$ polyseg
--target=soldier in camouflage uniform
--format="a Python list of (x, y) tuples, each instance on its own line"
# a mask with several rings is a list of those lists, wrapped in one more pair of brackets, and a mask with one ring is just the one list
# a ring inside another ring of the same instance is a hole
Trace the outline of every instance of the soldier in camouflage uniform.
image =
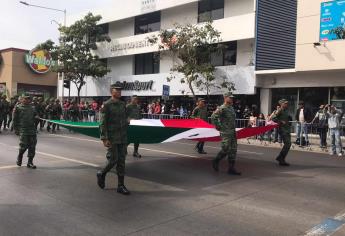
[(27, 167), (32, 169), (36, 169), (36, 167), (33, 163), (37, 141), (37, 132), (35, 126), (35, 120), (37, 116), (36, 112), (33, 106), (31, 105), (30, 96), (26, 96), (24, 95), (22, 99), (22, 104), (18, 104), (15, 108), (13, 115), (13, 126), (16, 134), (20, 136), (19, 153), (17, 159), (17, 165), (20, 166), (22, 165), (22, 159), (24, 154), (27, 149), (28, 151), (28, 158)]
[[(138, 105), (139, 101), (138, 97), (135, 94), (133, 97), (132, 95), (131, 101), (127, 106), (127, 112), (129, 120), (135, 119), (134, 120), (142, 119), (141, 111), (140, 110), (140, 106)], [(141, 158), (141, 156), (138, 152), (139, 147), (139, 143), (134, 143), (134, 146), (133, 157)]]
[(3, 119), (5, 111), (4, 110), (4, 104), (2, 99), (2, 95), (0, 92), (0, 134), (1, 132), (1, 126)]
[(229, 164), (228, 174), (233, 175), (240, 175), (242, 174), (235, 169), (235, 165), (237, 150), (236, 125), (235, 126), (236, 118), (236, 114), (233, 108), (233, 95), (229, 92), (224, 94), (224, 104), (219, 107), (212, 115), (212, 122), (220, 132), (221, 140), (222, 138), (221, 145), (221, 151), (217, 154), (216, 158), (212, 162), (212, 166), (215, 171), (219, 171), (219, 163), (223, 158), (227, 156)]
[(6, 130), (7, 128), (8, 116), (10, 112), (10, 104), (7, 100), (7, 96), (5, 95), (3, 95), (2, 98), (3, 114), (0, 125), (0, 130), (2, 125), (3, 125), (3, 129)]
[[(59, 99), (55, 99), (55, 101), (53, 105), (52, 106), (51, 115), (51, 119), (54, 120), (60, 120), (62, 115), (62, 108), (60, 102), (60, 100)], [(52, 127), (52, 131), (54, 134), (56, 129), (59, 130), (59, 126), (57, 124), (53, 123)]]
[(290, 125), (291, 118), (288, 113), (287, 111), (288, 105), (288, 100), (284, 99), (279, 100), (280, 108), (274, 112), (271, 116), (272, 121), (276, 122), (279, 126), (278, 131), (284, 144), (284, 145), (280, 153), (276, 159), (278, 162), (280, 166), (289, 166), (289, 165), (285, 160), (286, 157), (290, 149), (291, 145), (291, 123)]
[(107, 162), (106, 166), (101, 170), (97, 172), (97, 182), (100, 188), (104, 189), (105, 185), (105, 178), (107, 173), (116, 165), (116, 167), (118, 178), (118, 185), (117, 192), (125, 195), (129, 195), (130, 193), (127, 189), (124, 184), (125, 168), (125, 160), (127, 152), (127, 129), (129, 122), (127, 115), (126, 106), (124, 102), (120, 100), (121, 96), (121, 87), (111, 87), (111, 98), (105, 102), (101, 111), (100, 131), (101, 135), (101, 139), (104, 145), (107, 149), (107, 155), (106, 153)]
[(8, 129), (9, 127), (12, 132), (13, 130), (13, 126), (12, 122), (13, 118), (13, 112), (16, 105), (18, 101), (18, 97), (17, 95), (12, 97), (10, 102), (9, 113), (8, 117), (9, 117), (7, 125)]
[[(193, 111), (191, 117), (197, 119), (201, 119), (207, 122), (208, 122), (208, 117), (207, 108), (205, 104), (205, 99), (199, 97), (197, 106)], [(195, 148), (199, 154), (207, 154), (204, 150), (204, 146), (205, 142), (198, 142)]]
[[(39, 97), (38, 100), (37, 109), (37, 113), (39, 117), (44, 119), (45, 117), (45, 106), (44, 101), (42, 97)], [(39, 124), (39, 126), (40, 131), (42, 131), (44, 126), (44, 120), (40, 119), (39, 119), (37, 125), (36, 123), (36, 127), (37, 129)]]

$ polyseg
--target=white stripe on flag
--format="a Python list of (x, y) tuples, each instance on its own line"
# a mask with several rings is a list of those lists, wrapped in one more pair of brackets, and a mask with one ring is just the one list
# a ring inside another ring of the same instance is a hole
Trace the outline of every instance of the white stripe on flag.
[(219, 131), (213, 128), (196, 128), (180, 133), (169, 138), (163, 141), (162, 143), (171, 142), (172, 142), (183, 139), (193, 139), (204, 138), (217, 137), (220, 135)]
[(157, 119), (142, 119), (138, 120), (132, 120), (130, 121), (130, 125), (143, 126), (149, 126), (160, 127), (164, 127), (163, 122), (162, 124), (161, 120)]

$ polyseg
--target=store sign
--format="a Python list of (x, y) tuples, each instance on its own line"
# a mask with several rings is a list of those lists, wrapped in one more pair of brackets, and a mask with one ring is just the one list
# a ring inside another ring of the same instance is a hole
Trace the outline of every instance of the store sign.
[(131, 42), (121, 43), (115, 43), (110, 46), (110, 51), (112, 52), (116, 52), (131, 49), (136, 49), (140, 48), (149, 47), (153, 45), (146, 39), (142, 40), (140, 40)]
[(331, 30), (336, 28), (339, 27), (345, 27), (345, 0), (335, 0), (337, 1), (325, 2), (321, 3), (321, 9), (320, 30), (320, 41), (329, 41), (337, 39), (337, 38), (336, 34), (332, 33), (331, 34)]
[(141, 0), (141, 11), (142, 13), (151, 12), (156, 10), (156, 0)]
[(49, 72), (51, 67), (54, 66), (56, 62), (52, 59), (51, 55), (48, 51), (39, 49), (34, 49), (29, 52), (29, 53), (25, 55), (25, 63), (27, 63), (33, 71), (37, 73), (42, 74)]
[(111, 86), (122, 87), (122, 90), (133, 91), (139, 91), (152, 90), (152, 88), (154, 81), (152, 80), (145, 82), (136, 81), (132, 82), (128, 82), (124, 81), (122, 82), (118, 81), (114, 84)]

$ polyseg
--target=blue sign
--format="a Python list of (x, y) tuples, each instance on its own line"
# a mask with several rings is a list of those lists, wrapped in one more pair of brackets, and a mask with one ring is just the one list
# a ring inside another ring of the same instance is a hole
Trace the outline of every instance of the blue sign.
[(163, 91), (162, 95), (165, 97), (169, 97), (170, 93), (170, 86), (168, 85), (163, 85)]
[(335, 1), (325, 2), (321, 3), (321, 9), (320, 30), (320, 41), (329, 41), (337, 39), (336, 35), (329, 32), (332, 30), (340, 26), (345, 28), (345, 0), (337, 0)]

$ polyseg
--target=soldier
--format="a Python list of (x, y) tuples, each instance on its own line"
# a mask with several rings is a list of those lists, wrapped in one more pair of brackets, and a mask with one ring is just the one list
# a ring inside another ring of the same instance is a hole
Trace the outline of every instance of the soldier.
[(4, 110), (4, 104), (2, 99), (2, 95), (0, 92), (0, 134), (1, 132), (1, 128), (2, 124), (1, 126), (2, 123), (5, 111)]
[(8, 129), (9, 127), (12, 132), (13, 130), (13, 126), (12, 122), (13, 112), (16, 105), (18, 101), (18, 95), (16, 95), (12, 97), (10, 103), (9, 109), (9, 113), (8, 117), (9, 117), (7, 125)]
[[(44, 101), (42, 97), (39, 97), (38, 100), (37, 109), (37, 113), (39, 117), (44, 119), (45, 117), (45, 106)], [(39, 119), (37, 125), (36, 123), (36, 127), (37, 129), (39, 124), (39, 126), (40, 131), (42, 131), (44, 126), (44, 120), (40, 119)]]
[(24, 154), (27, 149), (28, 151), (28, 158), (27, 167), (32, 169), (36, 169), (36, 167), (33, 163), (37, 141), (37, 132), (35, 126), (35, 119), (38, 117), (34, 108), (30, 103), (30, 96), (24, 95), (22, 99), (22, 104), (17, 105), (14, 111), (13, 118), (13, 124), (16, 135), (20, 135), (19, 152), (17, 159), (17, 165), (20, 166), (22, 165), (22, 159)]
[(220, 135), (222, 140), (221, 145), (221, 151), (217, 154), (216, 158), (212, 162), (212, 166), (215, 171), (219, 172), (219, 163), (224, 157), (228, 156), (228, 160), (229, 164), (228, 174), (233, 175), (240, 175), (242, 174), (235, 169), (235, 164), (237, 149), (236, 126), (235, 124), (236, 114), (233, 108), (233, 96), (230, 92), (224, 93), (224, 104), (219, 107), (211, 116), (213, 122), (218, 130), (220, 131)]
[[(208, 119), (207, 108), (205, 104), (205, 99), (201, 98), (199, 98), (198, 101), (197, 106), (193, 111), (191, 116), (192, 118), (196, 118), (201, 119), (207, 122), (208, 122)], [(207, 154), (204, 150), (204, 143), (206, 142), (198, 142), (195, 148), (199, 154)]]
[(7, 96), (5, 95), (3, 95), (2, 98), (3, 112), (3, 116), (2, 121), (0, 125), (0, 130), (3, 123), (3, 129), (6, 130), (7, 128), (8, 116), (10, 112), (10, 104), (7, 100)]
[[(52, 98), (48, 100), (47, 99), (47, 104), (45, 109), (47, 118), (48, 120), (52, 120), (53, 111), (54, 99)], [(48, 122), (47, 127), (47, 131), (50, 132), (52, 124), (51, 122)]]
[(289, 165), (285, 160), (286, 157), (290, 149), (291, 145), (291, 123), (290, 125), (291, 118), (288, 113), (287, 111), (288, 105), (288, 100), (284, 99), (279, 100), (280, 108), (275, 111), (271, 116), (272, 121), (273, 121), (279, 124), (279, 126), (278, 131), (284, 144), (284, 145), (280, 153), (276, 159), (278, 162), (280, 166), (289, 166)]
[(107, 162), (106, 166), (101, 170), (97, 172), (97, 182), (100, 188), (104, 190), (105, 184), (105, 178), (107, 173), (116, 165), (116, 167), (118, 178), (118, 185), (117, 192), (125, 195), (129, 195), (130, 193), (127, 189), (124, 184), (125, 168), (125, 161), (127, 150), (127, 142), (128, 144), (127, 135), (128, 119), (126, 110), (126, 106), (124, 102), (120, 100), (121, 96), (121, 87), (113, 87), (110, 89), (112, 98), (105, 102), (102, 110), (100, 126), (101, 139), (104, 145), (107, 149), (107, 155), (106, 153)]
[[(60, 102), (60, 100), (59, 99), (55, 99), (55, 103), (52, 106), (51, 115), (51, 119), (54, 120), (60, 120), (61, 118), (62, 112), (62, 108)], [(52, 133), (56, 133), (55, 132), (56, 127), (59, 131), (59, 126), (57, 124), (53, 123), (52, 128)]]
[[(142, 119), (141, 111), (140, 110), (140, 106), (138, 105), (139, 101), (138, 97), (135, 95), (133, 95), (131, 99), (131, 101), (127, 106), (127, 112), (129, 120), (135, 119), (134, 120)], [(139, 143), (134, 143), (134, 146), (133, 157), (141, 158), (141, 155), (138, 153)]]

